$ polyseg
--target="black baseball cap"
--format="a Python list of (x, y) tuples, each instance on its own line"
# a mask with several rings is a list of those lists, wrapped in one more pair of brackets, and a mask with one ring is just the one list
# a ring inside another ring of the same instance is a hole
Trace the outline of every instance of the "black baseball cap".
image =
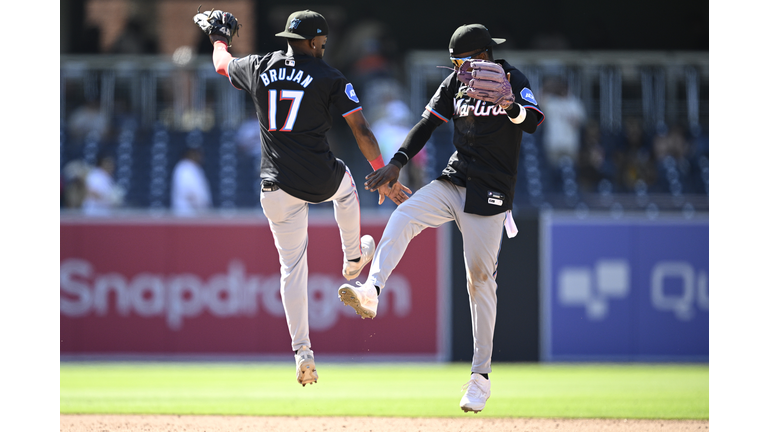
[(451, 38), (449, 45), (449, 51), (450, 55), (467, 53), (478, 50), (501, 44), (507, 39), (497, 38), (492, 38), (489, 31), (484, 25), (478, 24), (465, 24), (456, 29)]
[(288, 17), (284, 31), (276, 34), (274, 36), (296, 39), (311, 39), (317, 36), (328, 35), (328, 26), (324, 17), (320, 13), (308, 10), (294, 12)]

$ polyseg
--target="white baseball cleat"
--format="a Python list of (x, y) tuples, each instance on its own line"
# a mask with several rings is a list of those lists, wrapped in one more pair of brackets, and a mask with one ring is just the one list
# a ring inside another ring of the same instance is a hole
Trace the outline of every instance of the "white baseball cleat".
[(349, 261), (345, 261), (342, 275), (348, 280), (352, 280), (356, 278), (364, 267), (372, 260), (375, 250), (375, 240), (369, 235), (365, 235), (360, 238), (362, 256), (358, 262)]
[(296, 365), (296, 371), (297, 381), (304, 387), (307, 383), (312, 384), (317, 382), (318, 376), (315, 365), (313, 351), (306, 346), (302, 346), (295, 355)]
[(475, 413), (480, 412), (485, 406), (486, 402), (490, 397), (490, 389), (491, 387), (490, 380), (485, 378), (478, 373), (472, 373), (471, 378), (462, 388), (465, 392), (465, 393), (460, 402), (460, 408), (465, 412), (473, 411)]
[(363, 318), (373, 318), (376, 316), (378, 303), (378, 294), (372, 282), (366, 282), (364, 285), (357, 281), (358, 287), (347, 284), (342, 285), (338, 291), (338, 297), (344, 304), (350, 306), (355, 309), (355, 312)]

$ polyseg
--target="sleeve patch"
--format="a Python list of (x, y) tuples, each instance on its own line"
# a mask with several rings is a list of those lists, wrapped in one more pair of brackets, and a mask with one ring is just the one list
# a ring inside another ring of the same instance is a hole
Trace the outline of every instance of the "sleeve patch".
[(532, 91), (526, 87), (521, 92), (521, 97), (525, 100), (536, 105), (538, 105), (538, 104), (534, 96)]
[(345, 88), (345, 92), (348, 98), (352, 101), (359, 104), (359, 100), (353, 87), (351, 83), (347, 83)]

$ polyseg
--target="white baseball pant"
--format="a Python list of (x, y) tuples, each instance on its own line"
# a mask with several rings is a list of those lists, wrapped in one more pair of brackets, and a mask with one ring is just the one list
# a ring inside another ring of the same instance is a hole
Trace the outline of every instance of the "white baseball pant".
[(368, 281), (381, 288), (382, 293), (388, 278), (402, 258), (408, 245), (413, 238), (426, 228), (435, 228), (454, 220), (462, 234), (474, 344), (472, 372), (490, 373), (497, 300), (496, 293), (496, 274), (505, 218), (505, 212), (487, 217), (463, 212), (466, 196), (466, 188), (458, 186), (448, 181), (434, 180), (416, 192), (392, 213), (374, 255), (369, 274)]
[[(308, 208), (311, 203), (297, 198), (280, 189), (261, 193), (260, 200), (263, 211), (268, 220), (279, 256), (281, 276), (280, 281), (280, 291), (294, 352), (302, 346), (311, 347), (309, 335), (307, 286), (308, 282), (307, 248), (308, 242)], [(340, 231), (344, 260), (361, 258), (360, 231), (360, 206), (356, 187), (348, 167), (346, 173), (335, 194), (324, 202), (332, 201), (334, 206), (334, 215)]]

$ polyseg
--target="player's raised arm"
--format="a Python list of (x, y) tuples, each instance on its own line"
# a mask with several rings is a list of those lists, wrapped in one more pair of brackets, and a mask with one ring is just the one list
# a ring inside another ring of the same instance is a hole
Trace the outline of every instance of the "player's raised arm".
[(238, 32), (240, 25), (235, 17), (230, 13), (219, 10), (213, 10), (201, 13), (198, 7), (198, 13), (193, 17), (194, 21), (209, 38), (214, 47), (213, 60), (217, 73), (229, 77), (227, 70), (227, 66), (233, 58), (227, 48), (231, 46), (232, 39)]
[[(361, 151), (373, 168), (377, 172), (390, 166), (385, 167), (378, 143), (371, 129), (369, 124), (361, 111), (355, 111), (344, 117), (353, 133), (354, 136)], [(409, 198), (406, 193), (412, 193), (410, 189), (403, 185), (397, 180), (399, 176), (399, 168), (397, 171), (390, 176), (390, 181), (382, 184), (375, 188), (365, 188), (372, 191), (376, 189), (379, 193), (379, 206), (384, 202), (385, 197), (389, 197), (394, 202), (399, 205)]]

